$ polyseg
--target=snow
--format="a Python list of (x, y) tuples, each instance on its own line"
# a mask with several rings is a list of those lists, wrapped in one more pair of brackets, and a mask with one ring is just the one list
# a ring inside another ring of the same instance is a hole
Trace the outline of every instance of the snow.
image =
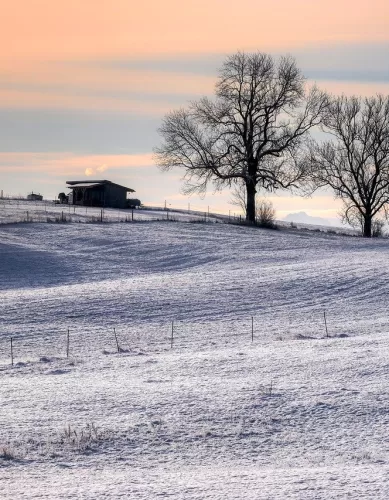
[[(103, 222), (137, 222), (155, 220), (162, 220), (196, 222), (212, 221), (230, 218), (227, 216), (216, 215), (210, 216), (205, 212), (181, 210), (175, 210), (160, 208), (145, 207), (133, 210), (129, 209), (117, 209), (93, 207), (88, 207), (54, 203), (53, 201), (28, 201), (24, 199), (16, 199), (0, 198), (0, 224), (6, 224), (24, 222), (54, 223), (65, 222), (92, 223)], [(238, 220), (238, 217), (230, 217), (234, 219)]]
[[(195, 224), (154, 220), (136, 224), (13, 224), (0, 226), (0, 379), (0, 468), (1, 498), (183, 498), (187, 499), (288, 498), (368, 498), (387, 499), (389, 492), (389, 450), (388, 331), (387, 299), (389, 286), (388, 241), (289, 230), (271, 231), (220, 224)], [(10, 366), (10, 341), (13, 337), (15, 365)], [(69, 327), (70, 356), (66, 359), (66, 342)], [(114, 328), (123, 352), (117, 353)], [(326, 337), (324, 310), (330, 336)]]

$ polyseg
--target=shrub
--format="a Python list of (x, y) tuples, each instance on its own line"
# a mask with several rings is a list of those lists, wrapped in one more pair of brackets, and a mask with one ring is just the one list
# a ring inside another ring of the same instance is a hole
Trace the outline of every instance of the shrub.
[(4, 460), (12, 460), (16, 459), (16, 455), (13, 449), (12, 449), (8, 446), (2, 446), (0, 449), (0, 458), (2, 458)]
[(270, 201), (262, 200), (257, 203), (256, 212), (256, 220), (257, 224), (261, 227), (273, 229), (277, 227), (275, 223), (275, 219), (276, 213), (272, 203)]
[(373, 221), (372, 226), (372, 237), (379, 238), (384, 236), (384, 232), (383, 230), (385, 223), (383, 220), (377, 219)]

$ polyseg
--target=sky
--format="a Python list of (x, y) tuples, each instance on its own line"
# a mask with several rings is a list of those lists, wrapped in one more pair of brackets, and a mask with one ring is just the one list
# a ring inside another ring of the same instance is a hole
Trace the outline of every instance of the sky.
[[(293, 55), (306, 76), (320, 87), (334, 93), (369, 95), (389, 92), (389, 2), (385, 0), (294, 0), (242, 0), (238, 3), (231, 0), (145, 0), (141, 2), (126, 0), (16, 0), (9, 2), (2, 1), (0, 26), (0, 190), (9, 195), (25, 195), (32, 191), (42, 193), (46, 199), (53, 199), (66, 188), (65, 180), (108, 179), (136, 190), (136, 196), (146, 204), (181, 208), (188, 207), (223, 212), (239, 210), (228, 203), (231, 197), (228, 191), (216, 194), (210, 191), (203, 200), (197, 196), (187, 197), (182, 194), (181, 170), (162, 174), (153, 162), (152, 151), (161, 141), (157, 131), (164, 114), (204, 95), (212, 95), (218, 69), (227, 55), (241, 50)], [(308, 199), (286, 193), (270, 196), (280, 218), (290, 213), (304, 211), (310, 215), (329, 219), (336, 218), (340, 206), (330, 193), (323, 192)]]

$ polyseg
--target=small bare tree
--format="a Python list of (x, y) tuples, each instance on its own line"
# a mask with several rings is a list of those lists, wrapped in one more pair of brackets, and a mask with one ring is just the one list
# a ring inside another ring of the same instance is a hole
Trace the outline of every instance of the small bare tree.
[(165, 142), (155, 150), (156, 162), (163, 171), (178, 167), (185, 169), (185, 191), (204, 193), (211, 183), (217, 190), (241, 182), (246, 188), (246, 220), (255, 223), (255, 195), (258, 187), (267, 190), (286, 189), (300, 186), (307, 177), (306, 163), (299, 161), (308, 131), (320, 122), (323, 111), (327, 104), (327, 96), (315, 87), (307, 92), (305, 79), (292, 57), (281, 57), (277, 62), (269, 55), (261, 53), (248, 54), (239, 52), (227, 58), (221, 69), (216, 88), (214, 100), (205, 98), (191, 104), (188, 108), (172, 112), (165, 117), (159, 131)]
[(229, 203), (240, 208), (244, 214), (246, 214), (247, 208), (247, 200), (245, 186), (242, 184), (237, 184), (239, 185), (235, 185), (232, 189), (231, 198)]
[(275, 221), (276, 213), (272, 202), (268, 200), (262, 199), (257, 202), (256, 209), (256, 221), (259, 226), (271, 229), (275, 229), (276, 227)]
[(316, 187), (330, 186), (334, 191), (335, 195), (343, 201), (344, 209), (342, 213), (344, 221), (353, 226), (362, 227), (363, 237), (372, 237), (373, 221), (377, 217), (386, 217), (389, 203), (389, 96), (376, 95), (378, 96), (365, 98), (344, 96), (333, 99), (323, 118), (324, 130), (333, 136), (332, 140), (320, 143), (312, 142), (309, 161), (313, 170), (313, 177)]

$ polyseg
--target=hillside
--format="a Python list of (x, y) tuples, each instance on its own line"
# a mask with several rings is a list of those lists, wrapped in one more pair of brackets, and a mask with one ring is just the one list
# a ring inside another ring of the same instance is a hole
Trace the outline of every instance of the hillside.
[[(387, 498), (389, 453), (387, 426), (389, 422), (387, 297), (389, 289), (388, 242), (317, 233), (263, 230), (218, 224), (171, 223), (166, 221), (128, 224), (20, 224), (0, 227), (1, 415), (0, 457), (0, 479), (7, 498), (147, 498), (166, 497), (195, 499), (212, 498)], [(15, 366), (10, 366), (10, 337), (14, 346)], [(66, 340), (69, 327), (70, 357), (66, 359)], [(117, 353), (114, 329), (123, 352)], [(330, 337), (325, 337), (324, 310)]]

